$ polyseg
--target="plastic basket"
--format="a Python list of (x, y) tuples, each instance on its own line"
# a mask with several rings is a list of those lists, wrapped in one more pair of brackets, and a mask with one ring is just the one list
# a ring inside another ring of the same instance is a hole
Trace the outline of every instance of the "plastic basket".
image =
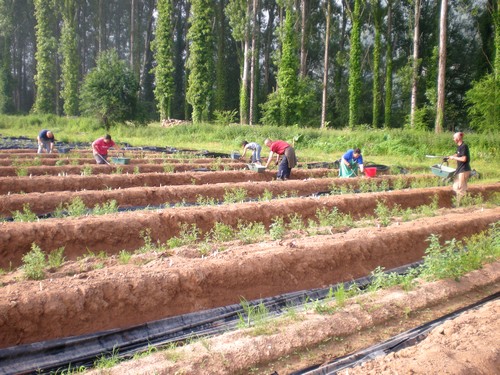
[(364, 169), (364, 172), (367, 177), (374, 177), (376, 176), (377, 168), (375, 167), (368, 167)]
[(247, 164), (247, 166), (251, 171), (255, 171), (256, 172), (261, 173), (265, 171), (266, 167), (261, 165), (250, 163), (252, 164)]
[(124, 165), (128, 165), (130, 162), (130, 158), (120, 157), (112, 157), (111, 159), (113, 163), (118, 164)]
[(240, 153), (237, 151), (232, 151), (230, 155), (231, 159), (237, 160), (240, 159)]

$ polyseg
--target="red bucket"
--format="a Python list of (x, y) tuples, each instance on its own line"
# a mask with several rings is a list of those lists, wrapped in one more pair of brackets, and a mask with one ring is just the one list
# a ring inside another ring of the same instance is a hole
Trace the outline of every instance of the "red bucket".
[(364, 169), (365, 175), (368, 177), (375, 177), (376, 175), (377, 168), (375, 167), (368, 167)]

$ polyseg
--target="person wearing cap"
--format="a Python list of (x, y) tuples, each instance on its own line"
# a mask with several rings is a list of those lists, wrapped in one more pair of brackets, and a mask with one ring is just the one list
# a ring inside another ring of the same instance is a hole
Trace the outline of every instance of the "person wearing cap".
[(46, 129), (42, 129), (44, 130), (41, 130), (37, 137), (38, 147), (38, 154), (43, 153), (43, 149), (47, 153), (52, 153), (54, 146), (54, 135), (52, 131)]
[(258, 143), (254, 142), (247, 142), (246, 140), (242, 142), (242, 146), (244, 147), (242, 156), (240, 157), (243, 158), (248, 150), (252, 151), (251, 159), (251, 163), (256, 163), (260, 165), (261, 163), (261, 147)]
[(453, 135), (453, 141), (457, 144), (457, 149), (455, 154), (448, 157), (449, 160), (457, 160), (457, 168), (456, 168), (453, 186), (453, 190), (455, 191), (457, 199), (457, 205), (461, 204), (460, 203), (460, 199), (466, 194), (467, 186), (467, 182), (469, 178), (471, 173), (470, 159), (470, 154), (469, 150), (468, 145), (464, 143), (463, 139), (464, 135), (462, 132), (458, 132)]
[[(275, 153), (277, 156), (276, 161), (276, 165), (280, 164), (279, 165), (277, 175), (277, 179), (282, 180), (286, 180), (290, 177), (291, 171), (296, 165), (297, 161), (294, 148), (286, 142), (281, 140), (272, 141), (271, 139), (266, 139), (264, 143), (266, 146), (270, 148), (270, 153), (267, 161), (265, 166), (267, 169)], [(281, 163), (279, 160), (281, 155)]]
[(340, 162), (339, 171), (339, 177), (356, 177), (358, 174), (358, 169), (362, 174), (364, 170), (363, 159), (360, 148), (356, 148), (354, 149), (349, 149), (342, 157)]
[(107, 164), (108, 151), (112, 146), (118, 150), (121, 148), (114, 142), (109, 134), (107, 134), (103, 137), (99, 138), (92, 143), (92, 149), (94, 158), (97, 164)]

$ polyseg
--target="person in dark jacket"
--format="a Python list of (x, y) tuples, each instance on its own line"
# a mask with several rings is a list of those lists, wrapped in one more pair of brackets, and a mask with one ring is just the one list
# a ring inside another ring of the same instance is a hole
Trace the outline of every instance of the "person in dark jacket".
[(469, 178), (471, 173), (470, 159), (470, 154), (469, 150), (468, 145), (464, 143), (463, 139), (464, 135), (462, 132), (458, 132), (453, 135), (453, 141), (457, 144), (457, 149), (455, 154), (448, 157), (448, 159), (457, 161), (457, 168), (456, 168), (453, 186), (453, 190), (455, 191), (457, 199), (457, 205), (461, 204), (460, 203), (460, 199), (466, 194), (467, 186), (467, 182)]

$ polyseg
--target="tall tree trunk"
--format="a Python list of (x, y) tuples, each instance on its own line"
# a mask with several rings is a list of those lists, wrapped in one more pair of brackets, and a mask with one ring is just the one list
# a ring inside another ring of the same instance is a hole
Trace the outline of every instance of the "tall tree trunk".
[(271, 52), (272, 47), (273, 33), (274, 29), (273, 27), (275, 15), (275, 2), (272, 2), (269, 9), (267, 24), (266, 29), (264, 35), (265, 43), (264, 41), (263, 56), (264, 61), (263, 64), (263, 83), (262, 88), (263, 92), (266, 97), (271, 92), (270, 81)]
[[(249, 76), (250, 50), (250, 33), (249, 29), (248, 24), (245, 24), (244, 39), (243, 67), (242, 72), (242, 79), (240, 97), (240, 124), (244, 125), (248, 123), (249, 119), (248, 106)], [(248, 1), (247, 6), (247, 16), (251, 11), (251, 3), (252, 2)]]
[(418, 60), (419, 56), (420, 32), (420, 24), (421, 0), (415, 0), (414, 8), (414, 24), (413, 47), (413, 54), (412, 77), (411, 106), (410, 121), (411, 128), (415, 128), (415, 114), (417, 107), (417, 98), (418, 76), (418, 70), (419, 64)]
[(436, 112), (435, 133), (441, 133), (443, 130), (444, 113), (445, 101), (445, 89), (446, 67), (447, 23), (447, 16), (448, 0), (441, 0), (440, 25), (439, 48), (438, 80), (437, 89), (437, 105)]
[(226, 32), (226, 24), (224, 14), (224, 7), (226, 2), (222, 0), (218, 0), (215, 4), (216, 28), (217, 39), (216, 66), (216, 76), (215, 109), (221, 111), (227, 108), (226, 106), (227, 100), (227, 64), (226, 47), (227, 43)]
[(154, 75), (150, 73), (153, 67), (153, 54), (151, 48), (151, 42), (153, 38), (153, 27), (154, 19), (153, 14), (155, 9), (154, 4), (155, 0), (149, 0), (149, 6), (148, 21), (143, 54), (142, 63), (142, 67), (141, 71), (140, 78), (141, 95), (144, 100), (149, 101), (153, 101), (154, 99), (153, 91)]
[(372, 10), (374, 21), (375, 32), (375, 36), (373, 56), (373, 97), (372, 120), (372, 124), (374, 128), (378, 128), (379, 124), (379, 118), (381, 98), (380, 87), (380, 77), (381, 43), (381, 17), (380, 0), (371, 0)]
[(337, 116), (335, 116), (341, 120), (335, 125), (345, 126), (341, 116), (339, 116), (343, 111), (344, 106), (343, 103), (343, 95), (341, 94), (344, 80), (344, 74), (345, 64), (340, 63), (340, 59), (343, 59), (343, 55), (345, 51), (345, 45), (347, 38), (347, 26), (348, 16), (347, 5), (346, 0), (342, 0), (342, 18), (340, 32), (340, 38), (336, 55), (334, 67), (334, 75), (333, 79), (334, 83), (334, 92), (333, 107), (335, 110)]
[(389, 129), (391, 125), (392, 107), (392, 81), (393, 83), (392, 75), (393, 71), (392, 52), (392, 0), (388, 0), (388, 11), (387, 32), (386, 67), (385, 94), (384, 126)]
[(257, 41), (258, 33), (260, 33), (260, 26), (257, 22), (257, 15), (260, 9), (258, 0), (253, 0), (252, 27), (252, 40), (251, 55), (250, 78), (250, 83), (249, 106), (249, 125), (253, 125), (254, 120), (256, 92), (255, 88), (256, 80), (256, 68), (258, 53)]
[(301, 0), (301, 35), (300, 58), (300, 76), (305, 77), (307, 73), (307, 32), (308, 24), (307, 20), (308, 12), (307, 13), (309, 2), (308, 4), (308, 0)]
[(98, 0), (98, 51), (96, 52), (100, 53), (103, 52), (106, 48), (106, 18), (104, 4), (105, 4), (105, 0)]
[(352, 128), (358, 124), (359, 118), (359, 108), (361, 93), (361, 43), (360, 39), (361, 29), (361, 22), (360, 18), (361, 12), (361, 0), (355, 0), (354, 6), (354, 10), (351, 14), (352, 27), (350, 40), (351, 48), (349, 62), (349, 127)]
[(136, 69), (135, 59), (136, 53), (135, 55), (136, 47), (136, 25), (137, 27), (136, 20), (136, 15), (137, 7), (136, 0), (131, 0), (130, 17), (130, 66), (132, 71), (134, 72), (138, 69)]
[(330, 0), (326, 0), (327, 4), (326, 11), (326, 20), (325, 41), (324, 64), (323, 84), (322, 91), (322, 105), (321, 124), (321, 128), (325, 128), (326, 126), (327, 99), (328, 75), (329, 63), (328, 65), (329, 48), (330, 30), (331, 8)]

